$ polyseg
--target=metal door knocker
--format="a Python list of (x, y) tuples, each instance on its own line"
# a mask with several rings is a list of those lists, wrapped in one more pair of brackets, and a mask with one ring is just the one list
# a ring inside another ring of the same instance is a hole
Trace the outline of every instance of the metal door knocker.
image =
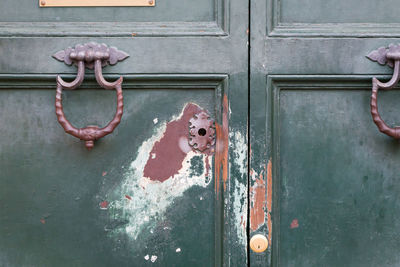
[(391, 44), (388, 48), (382, 47), (369, 53), (367, 56), (370, 60), (378, 62), (381, 65), (387, 65), (394, 68), (393, 76), (390, 81), (384, 83), (380, 81), (375, 77), (373, 77), (372, 82), (372, 93), (370, 107), (371, 105), (371, 112), (373, 120), (377, 126), (380, 132), (384, 133), (394, 138), (399, 139), (400, 137), (400, 127), (389, 127), (383, 120), (380, 115), (378, 111), (377, 104), (377, 94), (379, 89), (387, 90), (391, 89), (396, 86), (400, 79), (400, 45), (395, 45)]
[[(106, 81), (102, 74), (102, 67), (109, 65), (115, 65), (116, 63), (125, 59), (130, 55), (113, 47), (109, 47), (106, 45), (92, 42), (83, 45), (79, 44), (73, 48), (69, 47), (54, 54), (53, 57), (58, 60), (63, 62), (68, 65), (74, 64), (78, 69), (76, 79), (69, 83), (64, 81), (58, 74), (57, 79), (57, 87), (55, 105), (57, 118), (62, 127), (64, 128), (65, 132), (85, 141), (85, 146), (89, 151), (94, 145), (94, 141), (112, 133), (120, 122), (123, 114), (123, 97), (121, 84), (123, 80), (122, 76), (114, 82), (110, 82)], [(117, 109), (114, 117), (105, 127), (101, 128), (97, 126), (89, 126), (82, 128), (75, 128), (67, 119), (63, 111), (62, 100), (62, 90), (67, 89), (72, 90), (80, 86), (83, 81), (85, 73), (85, 68), (94, 69), (96, 81), (102, 87), (108, 90), (115, 89), (117, 93)]]

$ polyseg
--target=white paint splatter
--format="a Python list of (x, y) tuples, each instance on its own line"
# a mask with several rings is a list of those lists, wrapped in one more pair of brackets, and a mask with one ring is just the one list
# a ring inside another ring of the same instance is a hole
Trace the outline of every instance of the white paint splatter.
[[(232, 198), (233, 198), (233, 205), (235, 217), (235, 226), (237, 233), (238, 238), (244, 246), (247, 242), (246, 232), (247, 218), (247, 192), (246, 183), (241, 182), (236, 179), (235, 182), (235, 187)], [(241, 178), (245, 178), (247, 174), (247, 138), (243, 137), (242, 133), (238, 132), (230, 133), (230, 139), (233, 139), (232, 149), (234, 153), (234, 159), (235, 167), (240, 169), (238, 170), (242, 176)]]
[[(148, 159), (154, 144), (162, 138), (166, 129), (166, 123), (161, 123), (155, 131), (154, 135), (147, 140), (143, 142), (139, 149), (135, 160), (131, 162), (130, 167), (124, 175), (123, 183), (110, 193), (116, 200), (112, 202), (110, 212), (110, 217), (114, 219), (119, 217), (129, 222), (115, 229), (110, 229), (112, 233), (117, 233), (124, 232), (134, 239), (145, 229), (149, 230), (154, 228), (157, 221), (164, 219), (164, 214), (167, 209), (173, 202), (175, 198), (182, 196), (185, 191), (193, 186), (206, 187), (211, 181), (211, 179), (207, 179), (206, 174), (206, 167), (203, 172), (197, 176), (189, 176), (189, 174), (193, 174), (190, 169), (191, 167), (191, 159), (195, 156), (202, 157), (203, 162), (203, 166), (206, 166), (206, 159), (211, 167), (213, 158), (193, 151), (189, 151), (182, 163), (182, 167), (177, 174), (169, 178), (163, 182), (155, 181), (143, 176), (143, 171)], [(125, 201), (119, 196), (128, 195), (132, 196), (132, 201)], [(213, 176), (211, 168), (208, 175)]]
[(145, 255), (147, 256), (144, 256), (144, 258), (147, 262), (150, 258), (149, 255)]
[(152, 255), (151, 258), (151, 262), (153, 262), (153, 263), (157, 260), (157, 256), (156, 255)]
[(181, 252), (181, 250), (182, 249), (178, 248), (176, 250), (177, 253)]
[(158, 122), (158, 118), (154, 118), (153, 121), (154, 124), (157, 124)]

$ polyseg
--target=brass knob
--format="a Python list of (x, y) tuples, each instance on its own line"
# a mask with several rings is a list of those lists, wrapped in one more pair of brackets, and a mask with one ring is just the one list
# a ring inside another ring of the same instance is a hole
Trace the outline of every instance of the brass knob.
[(263, 252), (267, 249), (269, 244), (267, 239), (264, 235), (258, 234), (256, 235), (254, 235), (250, 240), (250, 248), (251, 248), (253, 252), (259, 253)]

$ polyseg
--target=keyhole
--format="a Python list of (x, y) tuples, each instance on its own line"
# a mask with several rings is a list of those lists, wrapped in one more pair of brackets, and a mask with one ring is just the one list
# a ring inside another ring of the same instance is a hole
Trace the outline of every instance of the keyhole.
[(206, 129), (202, 128), (201, 127), (198, 131), (198, 134), (201, 136), (205, 136), (207, 132)]

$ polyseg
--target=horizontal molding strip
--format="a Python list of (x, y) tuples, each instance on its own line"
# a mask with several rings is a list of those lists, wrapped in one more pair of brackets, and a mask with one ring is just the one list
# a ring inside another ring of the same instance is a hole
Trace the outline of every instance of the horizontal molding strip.
[[(123, 85), (123, 89), (158, 89), (162, 88), (185, 89), (205, 89), (203, 88), (215, 89), (230, 77), (226, 74), (142, 74), (122, 74), (124, 80)], [(56, 89), (56, 80), (57, 74), (0, 74), (0, 89)], [(80, 88), (85, 89), (96, 88), (100, 88), (98, 84), (96, 83), (94, 75), (90, 74), (85, 77), (84, 82)], [(108, 74), (103, 76), (108, 80), (112, 81), (120, 77), (120, 74)], [(61, 75), (61, 77), (66, 80), (73, 80), (76, 75), (72, 74)]]
[(298, 23), (282, 23), (280, 22), (272, 26), (272, 31), (269, 32), (268, 36), (273, 37), (342, 37), (377, 38), (381, 38), (385, 37), (389, 38), (394, 37), (400, 37), (400, 23), (326, 23), (320, 24)]
[(191, 36), (226, 36), (228, 35), (215, 20), (210, 22), (117, 22), (119, 23), (111, 22), (0, 22), (0, 37), (131, 37), (163, 37), (176, 36), (180, 37)]

